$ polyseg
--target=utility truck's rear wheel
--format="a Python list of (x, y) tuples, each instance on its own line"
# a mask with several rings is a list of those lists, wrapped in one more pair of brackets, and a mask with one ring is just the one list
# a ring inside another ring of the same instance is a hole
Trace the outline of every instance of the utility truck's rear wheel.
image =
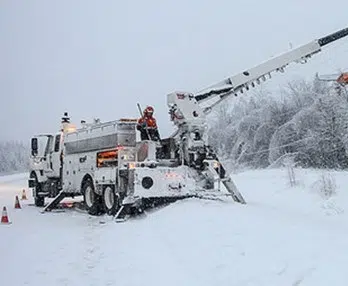
[(104, 189), (103, 196), (103, 202), (104, 208), (107, 214), (112, 216), (116, 215), (116, 214), (119, 209), (121, 205), (121, 200), (119, 194), (115, 192), (113, 188), (109, 186), (108, 186)]
[(102, 207), (101, 196), (95, 193), (93, 183), (90, 179), (86, 179), (88, 180), (85, 180), (82, 186), (82, 192), (84, 197), (84, 201), (87, 211), (90, 215), (97, 215), (102, 214)]

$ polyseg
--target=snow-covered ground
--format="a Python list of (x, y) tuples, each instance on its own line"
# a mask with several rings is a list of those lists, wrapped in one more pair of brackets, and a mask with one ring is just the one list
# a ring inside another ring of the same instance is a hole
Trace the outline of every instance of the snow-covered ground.
[(12, 225), (0, 225), (1, 285), (27, 285), (32, 286), (51, 285), (151, 285), (230, 285), (348, 285), (348, 219), (348, 177), (346, 172), (331, 172), (336, 184), (336, 193), (329, 199), (322, 198), (319, 191), (322, 171), (304, 170), (295, 170), (296, 186), (290, 187), (286, 168), (273, 170), (249, 171), (232, 176), (247, 201), (247, 205), (190, 199), (178, 202), (149, 214), (146, 218), (136, 219), (123, 223), (114, 223), (110, 217), (93, 217), (73, 210), (41, 214), (40, 209), (32, 206), (31, 194), (27, 191), (29, 200), (21, 201), (22, 209), (14, 209), (14, 199), (26, 186), (26, 174), (13, 175), (0, 178), (0, 207), (6, 206)]

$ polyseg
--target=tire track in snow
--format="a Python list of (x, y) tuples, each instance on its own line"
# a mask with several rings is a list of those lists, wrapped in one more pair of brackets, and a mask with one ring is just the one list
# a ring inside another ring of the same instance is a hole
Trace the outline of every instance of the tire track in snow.
[(98, 277), (98, 268), (102, 263), (105, 255), (102, 249), (100, 238), (102, 234), (101, 226), (99, 222), (101, 218), (88, 216), (87, 225), (84, 226), (84, 230), (81, 237), (83, 255), (82, 275), (86, 277), (89, 282), (90, 280), (91, 285), (100, 285), (100, 281), (101, 277)]

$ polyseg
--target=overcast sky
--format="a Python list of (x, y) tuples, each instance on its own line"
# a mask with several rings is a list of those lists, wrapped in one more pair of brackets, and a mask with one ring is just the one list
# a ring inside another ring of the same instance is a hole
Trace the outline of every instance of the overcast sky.
[[(289, 49), (289, 42), (295, 47), (348, 26), (346, 0), (297, 0), (285, 1), (265, 0), (261, 1), (213, 0), (136, 1), (58, 0), (0, 0), (0, 104), (1, 140), (15, 139), (28, 140), (33, 134), (58, 131), (61, 114), (68, 110), (73, 121), (79, 123), (82, 118), (88, 121), (97, 116), (103, 121), (113, 120), (122, 117), (138, 117), (137, 103), (154, 105), (162, 136), (171, 134), (172, 129), (166, 104), (166, 94), (176, 90), (197, 91)], [(312, 77), (316, 71), (322, 74), (348, 69), (348, 38), (328, 46), (306, 65), (293, 65), (286, 73), (273, 78), (273, 84), (299, 77)]]

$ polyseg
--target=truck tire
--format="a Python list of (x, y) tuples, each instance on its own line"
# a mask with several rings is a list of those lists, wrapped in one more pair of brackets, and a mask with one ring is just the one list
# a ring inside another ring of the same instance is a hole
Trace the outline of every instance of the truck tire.
[(88, 214), (93, 215), (98, 215), (102, 214), (102, 205), (101, 196), (95, 193), (94, 188), (93, 182), (89, 179), (86, 179), (83, 183), (82, 188), (83, 198), (84, 196), (84, 201)]
[(120, 208), (121, 204), (121, 199), (119, 194), (115, 192), (113, 188), (109, 186), (108, 186), (104, 189), (103, 194), (103, 205), (105, 210), (108, 215), (112, 216), (116, 215), (116, 214)]
[(45, 198), (41, 196), (36, 196), (34, 199), (35, 206), (39, 207), (43, 207), (44, 206)]
[(43, 207), (45, 202), (45, 198), (44, 196), (40, 196), (37, 194), (41, 192), (41, 187), (42, 187), (40, 183), (39, 183), (37, 178), (35, 174), (33, 174), (29, 176), (31, 177), (29, 178), (33, 178), (35, 180), (35, 184), (34, 201), (35, 206), (39, 207)]

